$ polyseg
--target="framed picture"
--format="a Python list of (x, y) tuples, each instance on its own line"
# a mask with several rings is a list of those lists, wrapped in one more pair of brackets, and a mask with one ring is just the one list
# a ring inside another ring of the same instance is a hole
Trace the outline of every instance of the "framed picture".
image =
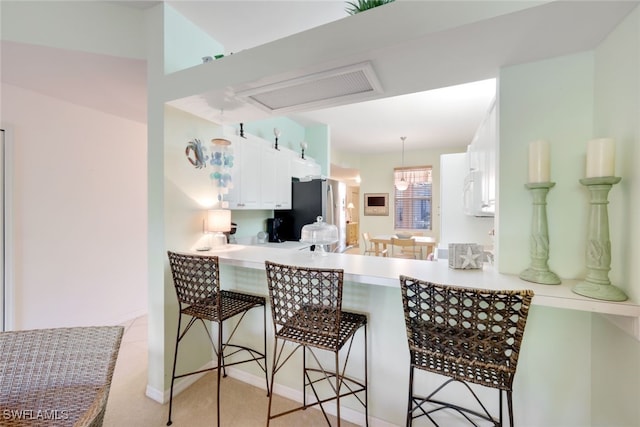
[(369, 216), (389, 216), (389, 193), (364, 193), (364, 215)]

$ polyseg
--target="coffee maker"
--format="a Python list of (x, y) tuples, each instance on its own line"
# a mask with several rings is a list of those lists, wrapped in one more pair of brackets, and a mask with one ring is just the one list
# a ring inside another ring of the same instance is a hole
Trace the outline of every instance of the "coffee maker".
[(273, 242), (280, 243), (284, 241), (280, 238), (279, 234), (279, 230), (282, 224), (282, 218), (267, 218), (267, 227), (268, 241)]

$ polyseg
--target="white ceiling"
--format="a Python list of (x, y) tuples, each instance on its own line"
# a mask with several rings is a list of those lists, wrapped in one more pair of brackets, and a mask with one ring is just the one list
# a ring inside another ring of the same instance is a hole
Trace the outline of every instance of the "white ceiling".
[[(346, 65), (364, 60), (371, 61), (383, 85), (384, 93), (375, 100), (287, 115), (303, 123), (324, 123), (330, 126), (332, 148), (349, 152), (363, 153), (399, 151), (401, 136), (407, 136), (406, 151), (422, 148), (450, 146), (463, 147), (470, 142), (496, 94), (495, 79), (502, 67), (593, 49), (638, 3), (626, 1), (520, 1), (512, 2), (496, 1), (422, 1), (400, 0), (350, 18), (344, 11), (345, 1), (320, 1), (215, 1), (211, 2), (169, 1), (170, 5), (220, 42), (231, 52), (237, 53), (269, 42), (270, 53), (278, 46), (291, 49), (295, 44), (294, 39), (311, 41), (307, 34), (313, 34), (317, 44), (309, 43), (310, 56), (329, 50), (347, 50), (354, 47), (344, 37), (365, 40), (369, 38), (376, 40), (359, 48), (358, 53), (334, 60), (331, 64)], [(178, 100), (178, 104), (203, 117), (218, 117), (228, 95), (244, 88), (229, 84), (198, 95)], [(228, 121), (255, 121), (256, 108), (234, 108), (224, 112)], [(365, 16), (373, 22), (388, 24), (387, 28), (359, 26)], [(280, 75), (258, 77), (264, 82), (277, 82)], [(387, 44), (381, 37), (391, 38), (401, 33), (401, 37)], [(261, 83), (247, 82), (244, 89), (250, 89)], [(348, 23), (350, 32), (339, 33)]]
[[(406, 146), (408, 150), (428, 146), (439, 147), (448, 146), (463, 147), (470, 142), (495, 96), (495, 80), (486, 80), (473, 84), (421, 92), (287, 115), (304, 125), (321, 123), (330, 125), (332, 147), (338, 150), (356, 153), (399, 151), (401, 136), (407, 136)], [(335, 21), (349, 17), (345, 10), (345, 1), (317, 0), (301, 1), (170, 1), (166, 2), (221, 43), (229, 54), (252, 48)]]
[[(513, 4), (514, 12), (430, 33), (428, 38), (414, 38), (394, 47), (393, 54), (389, 56), (389, 50), (372, 48), (362, 52), (360, 59), (373, 59), (380, 75), (384, 73), (385, 95), (389, 98), (301, 113), (291, 116), (303, 122), (327, 123), (330, 127), (333, 148), (354, 152), (397, 152), (401, 145), (400, 136), (407, 136), (406, 150), (451, 144), (459, 147), (468, 144), (495, 94), (494, 83), (485, 79), (496, 76), (500, 67), (591, 49), (639, 2), (617, 2), (573, 1), (526, 9), (523, 2), (469, 2), (487, 9)], [(146, 122), (146, 74), (144, 61), (140, 61), (11, 42), (2, 41), (2, 81), (141, 122)], [(166, 2), (226, 46), (229, 52), (238, 52), (309, 29), (333, 28), (331, 22), (348, 18), (342, 1), (310, 1), (172, 1)], [(392, 26), (399, 31), (406, 27), (411, 31), (421, 26), (421, 20), (404, 12)], [(442, 86), (441, 81), (471, 82), (479, 79), (483, 81), (462, 86), (425, 91)], [(119, 2), (127, 7), (146, 8), (159, 2)], [(422, 48), (420, 65), (413, 66), (411, 53)], [(466, 7), (462, 2), (442, 2), (453, 6)], [(335, 49), (334, 42), (327, 42), (325, 49)], [(440, 58), (436, 61), (424, 62), (424, 58)], [(415, 3), (404, 2), (411, 7), (419, 6)], [(413, 76), (428, 75), (420, 80)], [(360, 39), (369, 35), (353, 35)], [(455, 79), (448, 78), (448, 74), (455, 74)], [(376, 15), (376, 10), (364, 14)], [(381, 27), (378, 31), (388, 37)]]

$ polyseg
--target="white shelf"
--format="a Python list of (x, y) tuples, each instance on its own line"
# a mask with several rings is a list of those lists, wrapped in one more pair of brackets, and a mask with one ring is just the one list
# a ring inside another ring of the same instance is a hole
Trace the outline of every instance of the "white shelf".
[[(613, 322), (640, 340), (640, 305), (636, 301), (612, 302), (591, 299), (574, 293), (570, 290), (579, 280), (565, 280), (559, 285), (543, 285), (524, 281), (513, 275), (499, 274), (491, 265), (485, 264), (484, 270), (455, 270), (448, 268), (448, 264), (445, 260), (433, 261), (402, 259), (346, 254), (329, 253), (322, 257), (314, 256), (309, 251), (291, 250), (282, 250), (274, 251), (272, 246), (259, 246), (227, 245), (234, 249), (215, 253), (223, 264), (255, 269), (264, 269), (264, 261), (268, 260), (285, 264), (291, 264), (312, 267), (335, 268), (345, 269), (345, 281), (376, 286), (399, 287), (399, 278), (400, 274), (438, 283), (488, 289), (532, 289), (535, 294), (533, 305), (591, 312), (632, 318)], [(202, 254), (208, 252), (192, 252)]]

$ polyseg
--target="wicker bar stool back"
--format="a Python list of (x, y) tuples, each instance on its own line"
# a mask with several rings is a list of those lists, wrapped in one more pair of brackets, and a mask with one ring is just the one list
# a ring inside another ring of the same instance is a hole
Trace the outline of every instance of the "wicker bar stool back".
[[(364, 314), (342, 311), (343, 270), (333, 269), (314, 269), (280, 264), (265, 261), (274, 330), (274, 354), (272, 362), (271, 387), (267, 425), (272, 419), (317, 405), (319, 405), (327, 423), (332, 425), (324, 406), (326, 402), (335, 401), (337, 410), (337, 425), (341, 426), (340, 411), (340, 400), (348, 396), (354, 396), (364, 408), (364, 424), (368, 426), (367, 391), (367, 316)], [(271, 408), (275, 375), (300, 347), (303, 354), (303, 405), (272, 415)], [(345, 375), (355, 334), (361, 327), (364, 332), (364, 381)], [(314, 349), (330, 351), (334, 354), (333, 367), (323, 367)], [(284, 352), (286, 341), (298, 344), (288, 354)], [(311, 389), (316, 399), (311, 402), (307, 402), (307, 388)], [(314, 362), (313, 367), (307, 367), (307, 351)], [(340, 360), (340, 351), (344, 346), (346, 351), (342, 364)]]
[[(452, 409), (462, 415), (473, 425), (480, 419), (488, 421), (496, 426), (503, 426), (503, 390), (506, 394), (510, 425), (513, 425), (512, 385), (516, 369), (526, 322), (533, 295), (532, 290), (510, 291), (498, 291), (439, 285), (406, 276), (400, 276), (401, 287), (407, 336), (410, 354), (409, 396), (406, 425), (410, 426), (415, 418), (426, 416), (437, 426), (432, 414), (446, 408)], [(417, 396), (414, 391), (414, 372), (415, 368), (449, 377), (445, 382), (426, 397)], [(446, 386), (456, 382), (464, 385), (477, 404), (472, 407), (463, 403), (444, 402), (436, 395)], [(493, 417), (468, 383), (473, 383), (499, 390), (499, 415)]]
[(34, 427), (102, 427), (113, 375), (124, 329), (120, 326), (99, 326), (44, 329), (0, 332), (0, 425), (7, 427), (29, 426)]
[[(226, 367), (244, 363), (255, 362), (265, 374), (266, 388), (269, 394), (269, 387), (266, 360), (266, 297), (220, 289), (219, 270), (219, 260), (217, 256), (186, 255), (168, 251), (168, 255), (179, 306), (178, 321), (171, 385), (168, 420), (166, 425), (171, 425), (172, 404), (174, 384), (176, 379), (217, 369), (217, 425), (220, 426), (220, 394), (221, 372), (226, 376)], [(176, 375), (176, 366), (180, 341), (197, 321), (203, 325), (217, 358), (217, 363), (214, 367)], [(249, 310), (259, 307), (263, 307), (263, 351), (245, 346), (231, 343), (234, 334)], [(234, 328), (223, 344), (223, 321), (240, 316)], [(217, 323), (217, 344), (213, 343), (212, 334), (204, 320)], [(182, 330), (182, 319), (185, 315), (189, 320)], [(230, 362), (224, 358), (233, 358)], [(243, 357), (235, 356), (242, 353)]]

